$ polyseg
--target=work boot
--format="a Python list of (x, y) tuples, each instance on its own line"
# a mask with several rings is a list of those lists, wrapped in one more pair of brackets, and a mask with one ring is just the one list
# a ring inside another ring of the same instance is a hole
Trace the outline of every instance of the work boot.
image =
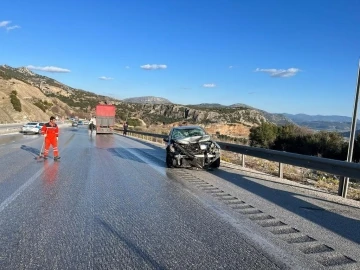
[(61, 157), (60, 156), (56, 156), (55, 158), (54, 156), (54, 161), (56, 161), (60, 159)]

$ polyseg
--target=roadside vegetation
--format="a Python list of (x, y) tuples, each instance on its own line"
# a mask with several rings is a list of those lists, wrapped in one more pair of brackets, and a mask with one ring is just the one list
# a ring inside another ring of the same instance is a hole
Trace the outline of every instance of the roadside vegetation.
[(39, 108), (44, 112), (45, 112), (50, 109), (53, 105), (53, 104), (45, 100), (36, 100), (38, 101), (34, 102), (34, 106), (35, 105)]
[[(337, 194), (339, 185), (339, 176), (337, 176), (322, 172), (310, 169), (298, 167), (292, 165), (284, 164), (283, 167), (283, 178), (292, 181), (316, 188), (335, 195)], [(260, 173), (264, 173), (273, 176), (278, 177), (279, 163), (255, 157), (245, 156), (245, 167), (256, 171)], [(350, 179), (348, 194), (347, 198), (360, 201), (360, 182), (354, 179)], [(222, 160), (233, 164), (242, 165), (241, 153), (239, 154), (222, 150)]]
[(23, 111), (22, 110), (21, 103), (18, 97), (17, 98), (17, 93), (16, 91), (12, 91), (10, 95), (10, 99), (14, 109), (19, 112)]
[[(279, 126), (269, 123), (264, 123), (259, 126), (251, 128), (248, 143), (250, 146), (301, 154), (345, 161), (347, 157), (348, 143), (339, 133), (323, 131), (317, 132), (291, 124)], [(337, 194), (339, 183), (339, 176), (329, 174), (309, 169), (296, 167), (291, 165), (284, 165), (284, 178), (319, 188), (331, 193)], [(251, 168), (257, 171), (266, 173), (271, 175), (278, 176), (279, 163), (253, 157), (246, 156), (245, 161), (246, 167)], [(360, 200), (360, 180), (354, 179), (350, 179), (349, 190), (348, 197), (355, 200)], [(241, 165), (241, 155), (230, 152), (223, 151), (223, 159), (232, 163)], [(354, 148), (352, 161), (358, 163), (360, 160), (360, 134), (354, 142)]]
[[(339, 160), (346, 160), (347, 157), (348, 143), (341, 134), (335, 132), (321, 131), (317, 132), (291, 124), (282, 126), (277, 126), (270, 123), (264, 123), (257, 127), (253, 127), (250, 129), (249, 142), (250, 146), (259, 147), (269, 149), (314, 156)], [(354, 145), (353, 162), (360, 162), (360, 136), (358, 136), (355, 141)]]
[[(270, 123), (263, 123), (261, 126), (251, 128), (249, 138), (236, 138), (225, 135), (222, 135), (218, 132), (213, 135), (216, 140), (233, 143), (284, 151), (333, 159), (346, 160), (348, 143), (337, 132), (316, 132), (293, 125), (277, 126)], [(339, 183), (339, 176), (334, 175), (310, 169), (283, 164), (283, 178), (306, 185), (314, 187), (332, 194), (337, 194)], [(252, 169), (260, 173), (264, 173), (273, 176), (278, 176), (279, 167), (279, 163), (267, 160), (249, 156), (245, 156), (245, 167)], [(350, 179), (348, 194), (348, 198), (360, 201), (360, 181), (355, 179)], [(242, 165), (242, 155), (236, 153), (222, 150), (222, 160), (238, 165)], [(134, 130), (160, 134), (167, 135), (169, 131), (169, 127), (154, 126), (149, 129), (145, 127), (141, 128), (135, 127)], [(354, 156), (353, 162), (359, 162), (360, 151), (360, 136), (358, 136), (355, 143)]]

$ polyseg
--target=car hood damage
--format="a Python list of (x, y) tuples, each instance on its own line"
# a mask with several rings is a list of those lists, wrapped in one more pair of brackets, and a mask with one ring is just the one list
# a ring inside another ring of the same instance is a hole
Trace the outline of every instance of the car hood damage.
[(203, 136), (197, 136), (184, 138), (176, 140), (173, 140), (177, 143), (185, 145), (190, 144), (197, 143), (206, 142), (211, 140), (211, 137), (209, 135), (205, 135)]
[(168, 148), (168, 153), (170, 154), (172, 165), (175, 167), (183, 167), (194, 166), (200, 168), (219, 167), (217, 165), (220, 161), (220, 146), (214, 141), (213, 141), (209, 135), (204, 135), (202, 136), (196, 136), (178, 139), (172, 141)]

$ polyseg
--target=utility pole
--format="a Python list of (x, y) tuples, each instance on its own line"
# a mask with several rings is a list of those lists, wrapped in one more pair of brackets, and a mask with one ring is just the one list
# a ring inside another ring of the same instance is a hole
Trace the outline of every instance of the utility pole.
[[(348, 149), (347, 158), (347, 162), (352, 162), (354, 144), (356, 129), (358, 105), (359, 93), (360, 89), (360, 58), (359, 60), (358, 71), (357, 82), (355, 99), (354, 104), (354, 108), (352, 120), (350, 136)], [(348, 189), (349, 179), (348, 177), (341, 177), (339, 184), (338, 195), (342, 196), (342, 197), (346, 198)]]

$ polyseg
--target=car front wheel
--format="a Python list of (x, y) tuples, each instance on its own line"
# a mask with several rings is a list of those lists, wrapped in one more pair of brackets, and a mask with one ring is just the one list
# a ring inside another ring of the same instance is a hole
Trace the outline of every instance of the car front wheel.
[(219, 168), (220, 166), (220, 158), (218, 158), (218, 159), (214, 161), (211, 165), (212, 168)]
[(168, 152), (166, 154), (166, 164), (168, 168), (172, 168), (173, 167), (173, 163), (172, 158)]

